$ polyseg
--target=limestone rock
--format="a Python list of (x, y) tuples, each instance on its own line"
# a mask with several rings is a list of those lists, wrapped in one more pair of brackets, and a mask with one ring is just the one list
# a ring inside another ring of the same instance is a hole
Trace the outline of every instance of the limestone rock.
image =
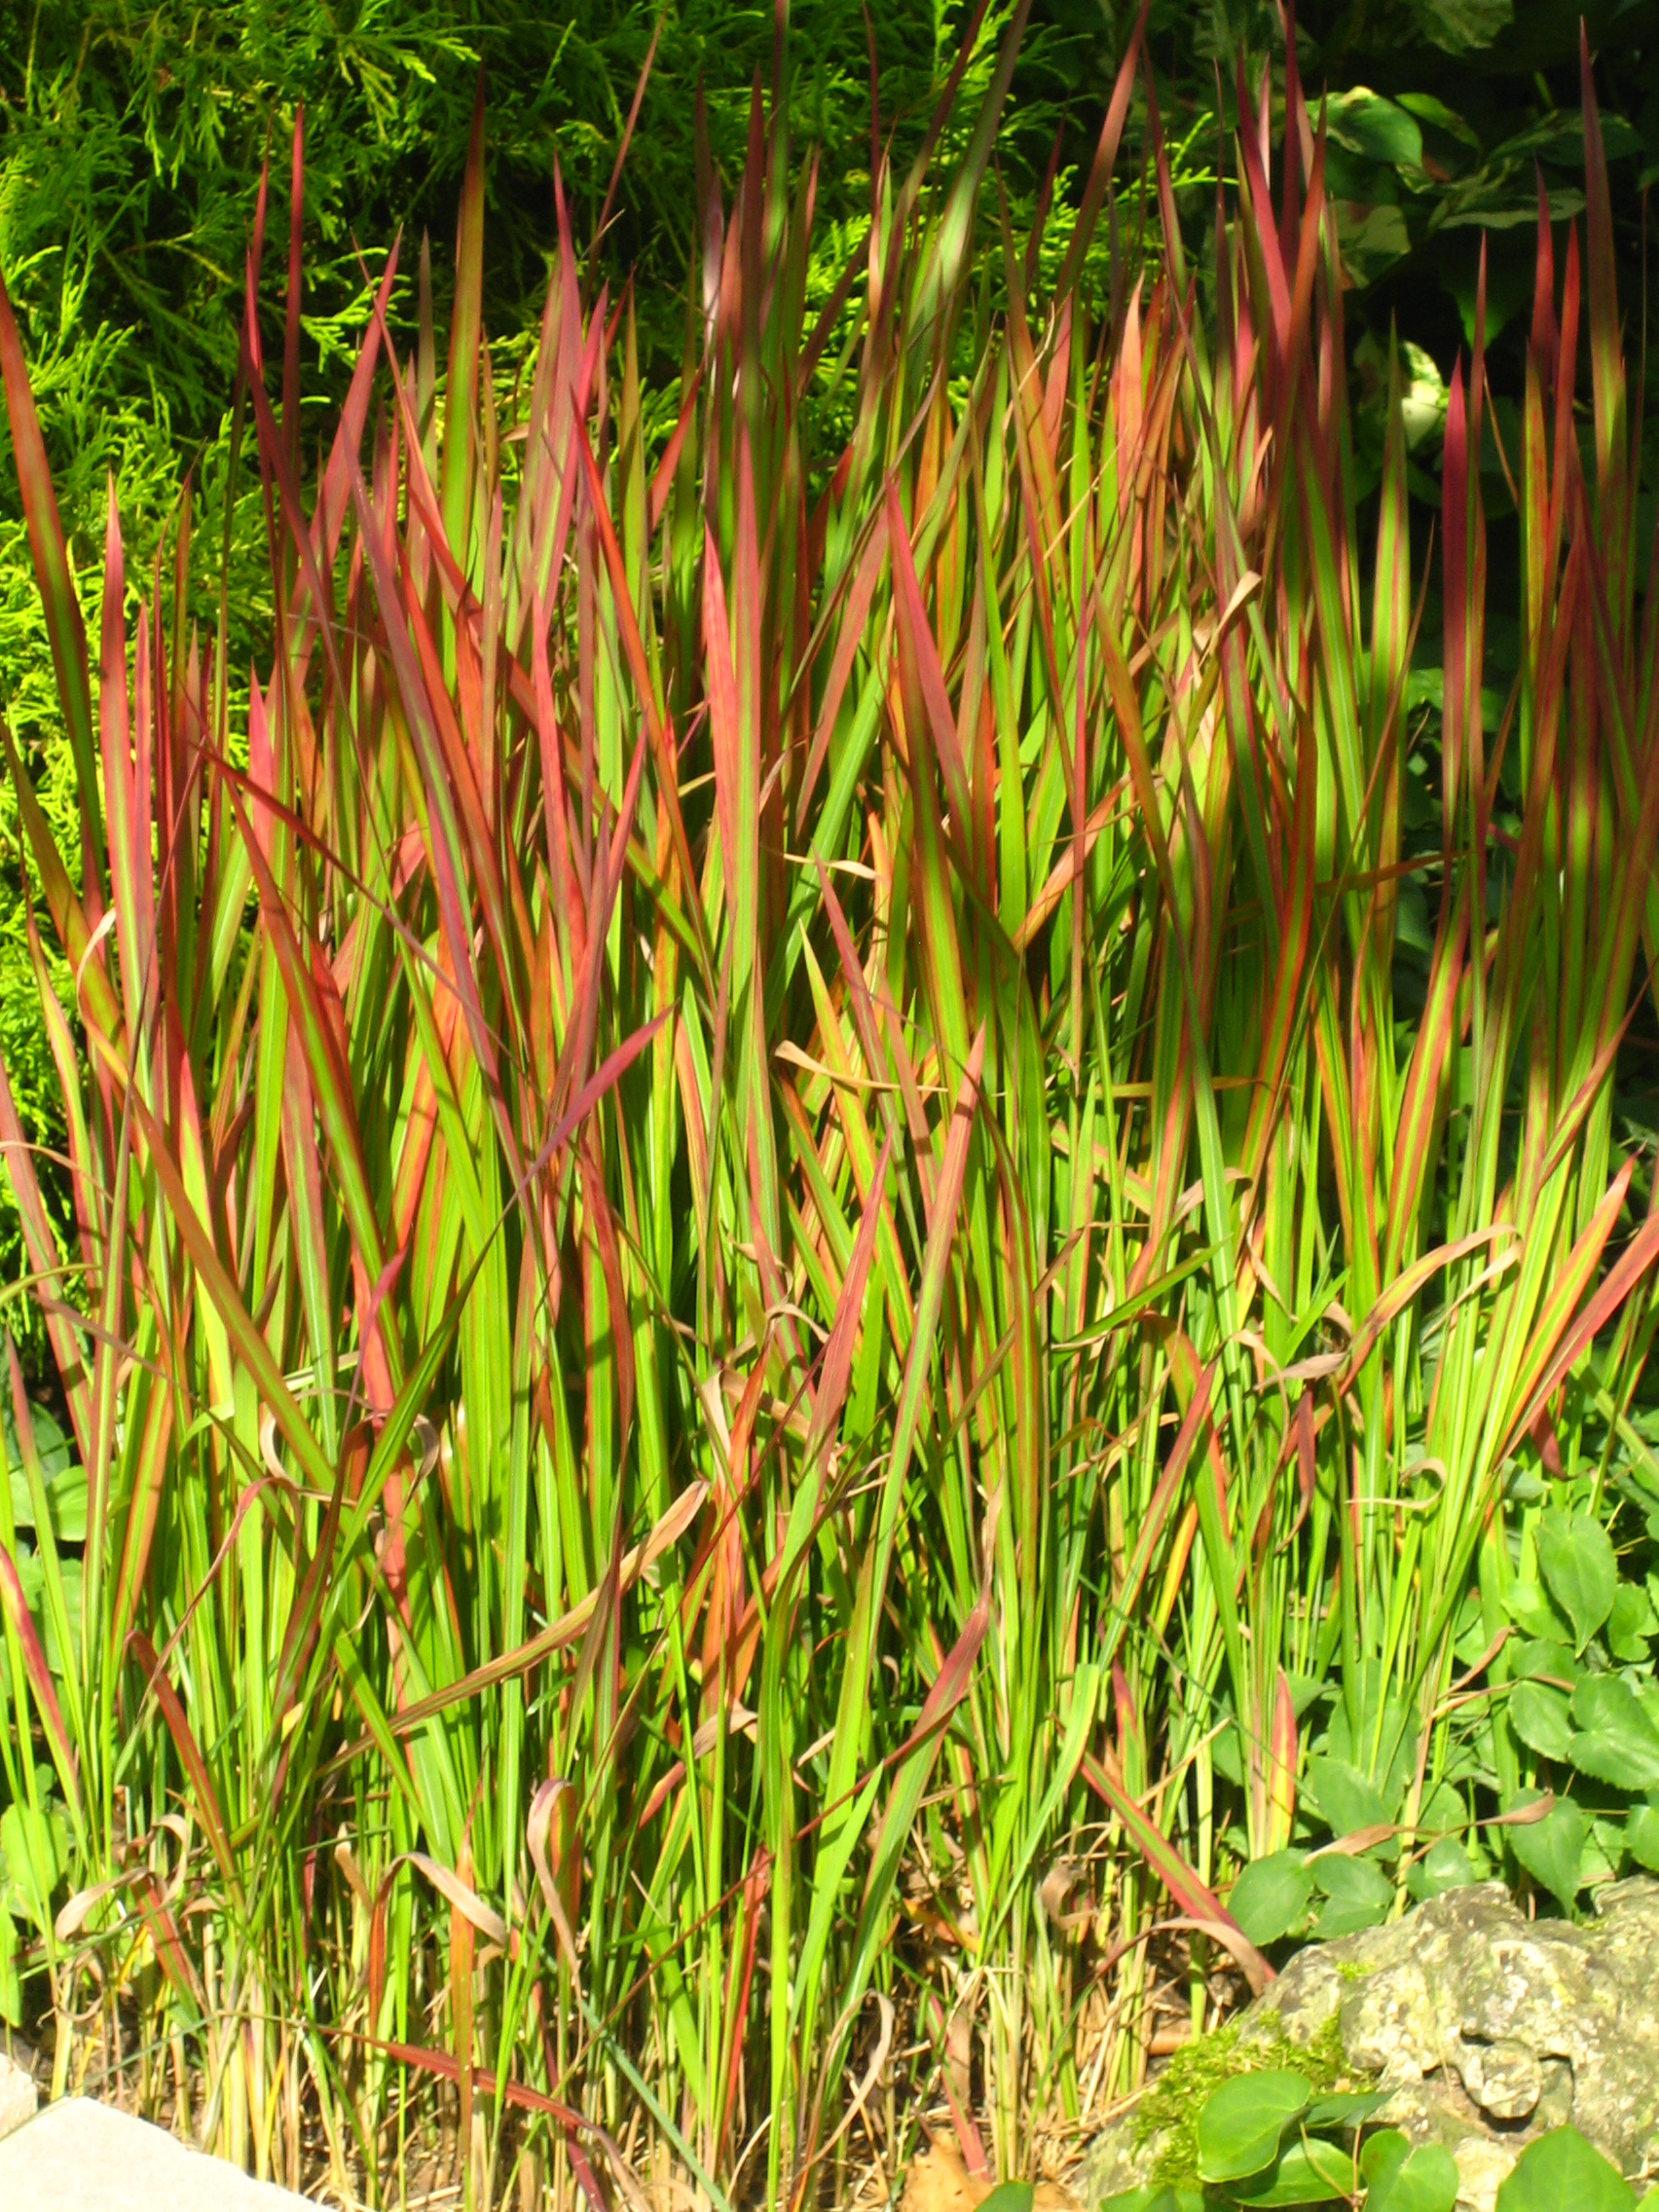
[(1528, 2043), (1503, 2036), (1487, 2043), (1468, 2041), (1460, 2035), (1447, 2054), (1472, 2100), (1493, 2120), (1503, 2121), (1530, 2120), (1540, 2102), (1543, 2085), (1542, 2067), (1546, 2063)]
[(1488, 2136), (1472, 2134), (1461, 2139), (1452, 2150), (1459, 2176), (1458, 2212), (1493, 2212), (1497, 2192), (1520, 2157), (1518, 2148)]
[[(1499, 1883), (1464, 1888), (1435, 1898), (1390, 1925), (1303, 1949), (1239, 2023), (1244, 2041), (1277, 2038), (1307, 2047), (1336, 2021), (1344, 2056), (1353, 2072), (1396, 2092), (1382, 2117), (1417, 2141), (1442, 2141), (1458, 2163), (1461, 2212), (1490, 2212), (1498, 2187), (1528, 2141), (1568, 2121), (1633, 2179), (1659, 2169), (1659, 1883), (1641, 1876), (1603, 1890), (1593, 1925), (1527, 1919)], [(1096, 2141), (1074, 2187), (1088, 2207), (1149, 2177), (1157, 2146), (1135, 2148), (1132, 2119)]]
[(1156, 2135), (1144, 2143), (1137, 2143), (1132, 2116), (1104, 2130), (1088, 2147), (1071, 2184), (1074, 2196), (1089, 2212), (1116, 2195), (1129, 2194), (1150, 2180), (1163, 2142)]

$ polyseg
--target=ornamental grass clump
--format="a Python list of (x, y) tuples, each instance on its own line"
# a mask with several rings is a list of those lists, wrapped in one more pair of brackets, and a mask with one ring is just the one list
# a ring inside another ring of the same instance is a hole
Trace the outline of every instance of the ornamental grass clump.
[[(1635, 1469), (1659, 1227), (1612, 1083), (1654, 943), (1659, 698), (1596, 106), (1586, 67), (1587, 248), (1542, 224), (1517, 480), (1520, 664), (1496, 716), (1487, 696), (1482, 347), (1451, 379), (1434, 575), (1444, 641), (1439, 687), (1413, 680), (1418, 610), (1398, 372), (1362, 533), (1322, 126), (1287, 61), (1284, 145), (1248, 95), (1200, 287), (1148, 101), (1146, 191), (1112, 198), (1134, 50), (1053, 256), (1009, 236), (990, 168), (1019, 18), (978, 111), (955, 128), (951, 86), (909, 171), (875, 166), (868, 232), (823, 310), (806, 313), (816, 174), (757, 100), (736, 190), (708, 185), (677, 393), (642, 387), (631, 299), (589, 293), (563, 219), (534, 367), (509, 385), (482, 329), (483, 121), (473, 127), (448, 334), (393, 344), (389, 259), (345, 405), (319, 451), (302, 434), (304, 277), (295, 213), (279, 344), (260, 326), (265, 197), (249, 249), (239, 394), (269, 524), (270, 649), (251, 672), (231, 662), (185, 486), (168, 546), (129, 586), (112, 485), (95, 638), (87, 637), (10, 312), (0, 307), (0, 368), (81, 802), (78, 848), (60, 853), (11, 756), (40, 903), (32, 951), (64, 1095), (73, 1223), (62, 1239), (0, 1069), (0, 1130), (62, 1397), (58, 1437), (13, 1361), (0, 1536), (5, 2006), (53, 2019), (58, 2088), (99, 2070), (257, 2171), (392, 2202), (440, 2135), (480, 2206), (542, 2177), (600, 2205), (675, 2177), (706, 2203), (812, 2203), (905, 2151), (906, 2113), (941, 2085), (965, 2146), (1016, 2172), (1039, 2121), (1073, 2121), (1141, 2079), (1156, 2018), (1148, 1932), (1173, 1921), (1194, 2009), (1217, 1961), (1261, 1983), (1273, 1935), (1471, 1873), (1464, 1834), (1542, 1838), (1579, 1782), (1509, 1725), (1506, 1626), (1557, 1604), (1534, 1567), (1545, 1487), (1605, 1520), (1608, 1474)], [(1604, 1790), (1566, 1894), (1641, 1850), (1639, 1812)], [(1293, 1897), (1272, 1930), (1222, 1901), (1241, 1865), (1272, 1860)], [(1591, 433), (1576, 419), (1579, 324), (1589, 333)]]

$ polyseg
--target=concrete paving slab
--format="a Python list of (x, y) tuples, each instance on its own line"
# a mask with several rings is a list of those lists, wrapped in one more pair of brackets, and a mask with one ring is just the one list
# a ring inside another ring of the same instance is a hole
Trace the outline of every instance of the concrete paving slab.
[(38, 2101), (35, 2083), (29, 2069), (6, 2052), (0, 2049), (0, 2137), (5, 2135), (34, 2116)]
[(53, 2104), (0, 2140), (0, 2206), (7, 2212), (315, 2212), (304, 2199), (275, 2186), (258, 2183), (228, 2162), (195, 2152), (154, 2125), (79, 2097)]

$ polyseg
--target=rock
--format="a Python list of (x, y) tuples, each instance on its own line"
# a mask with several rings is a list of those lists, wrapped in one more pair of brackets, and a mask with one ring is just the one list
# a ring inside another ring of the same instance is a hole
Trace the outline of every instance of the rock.
[(1458, 2212), (1494, 2212), (1497, 2192), (1517, 2161), (1520, 2149), (1482, 2135), (1466, 2135), (1452, 2150), (1458, 2172)]
[(1376, 2075), (1382, 2083), (1415, 2083), (1441, 2061), (1434, 2005), (1426, 1975), (1416, 1960), (1406, 1959), (1383, 1967), (1338, 2002), (1344, 2049), (1357, 2069)]
[[(1641, 1876), (1602, 1890), (1593, 1925), (1526, 1918), (1499, 1883), (1447, 1892), (1387, 1926), (1303, 1949), (1239, 2022), (1240, 2044), (1282, 2044), (1328, 2046), (1332, 2022), (1353, 2077), (1396, 2092), (1381, 2117), (1418, 2141), (1441, 2141), (1458, 2163), (1460, 2212), (1491, 2212), (1498, 2187), (1529, 2141), (1568, 2121), (1633, 2178), (1659, 2165), (1659, 1883)], [(1135, 2147), (1132, 2117), (1098, 2138), (1073, 2185), (1087, 2208), (1150, 2177), (1159, 2146)]]
[(0, 2140), (0, 2204), (9, 2212), (55, 2212), (58, 2206), (72, 2205), (76, 2212), (313, 2212), (301, 2197), (251, 2179), (230, 2163), (193, 2151), (157, 2127), (88, 2099), (76, 2098), (55, 2103)]
[(1526, 2120), (1535, 2112), (1543, 2092), (1542, 2065), (1555, 2062), (1541, 2059), (1529, 2045), (1514, 2038), (1500, 2037), (1489, 2043), (1469, 2042), (1460, 2036), (1449, 2051), (1450, 2062), (1457, 2072), (1470, 2098), (1493, 2120), (1502, 2121)]
[(37, 2104), (37, 2093), (32, 2075), (26, 2067), (11, 2056), (0, 2051), (0, 2138), (34, 2117)]
[(1088, 2146), (1071, 2183), (1074, 2197), (1090, 2212), (1116, 2195), (1128, 2194), (1145, 2184), (1150, 2178), (1164, 2143), (1157, 2134), (1144, 2143), (1137, 2143), (1132, 2116), (1107, 2128)]

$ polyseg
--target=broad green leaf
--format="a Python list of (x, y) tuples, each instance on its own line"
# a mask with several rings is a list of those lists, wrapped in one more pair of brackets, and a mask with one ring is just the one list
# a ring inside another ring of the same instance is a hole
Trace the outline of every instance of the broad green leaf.
[[(1583, 1810), (1569, 1799), (1558, 1798), (1543, 1820), (1510, 1825), (1504, 1831), (1518, 1862), (1539, 1886), (1551, 1893), (1567, 1911), (1581, 1884), (1584, 1852), (1589, 1835), (1589, 1821)], [(1515, 1805), (1529, 1802), (1531, 1792), (1512, 1800)]]
[(1349, 2194), (1353, 2182), (1353, 2161), (1350, 2154), (1342, 2148), (1314, 2137), (1285, 2144), (1268, 2174), (1261, 2180), (1235, 2184), (1229, 2194), (1238, 2205), (1250, 2207), (1326, 2205), (1336, 2196)]
[(1345, 271), (1359, 286), (1369, 285), (1411, 251), (1411, 241), (1402, 209), (1389, 202), (1338, 214), (1339, 246)]
[(1455, 2212), (1459, 2187), (1458, 2169), (1450, 2152), (1437, 2143), (1419, 2146), (1401, 2160), (1392, 2163), (1373, 2182), (1366, 2198), (1367, 2212)]
[(1533, 1644), (1554, 1646), (1569, 1630), (1569, 1625), (1541, 1584), (1533, 1581), (1516, 1581), (1504, 1592), (1502, 1602), (1504, 1611)]
[(1444, 1781), (1428, 1788), (1419, 1809), (1417, 1825), (1419, 1836), (1454, 1836), (1461, 1834), (1469, 1819), (1469, 1809), (1461, 1790), (1452, 1783)]
[(51, 1899), (63, 1872), (62, 1854), (51, 1816), (34, 1805), (17, 1803), (0, 1812), (0, 1847), (14, 1901), (21, 1904), (38, 1927), (45, 1929), (51, 1915)]
[[(50, 1673), (60, 1680), (66, 1672), (65, 1655), (59, 1645), (56, 1607), (49, 1599), (46, 1561), (39, 1550), (19, 1545), (15, 1562), (18, 1585), (38, 1630)], [(73, 1656), (79, 1645), (83, 1608), (84, 1571), (82, 1559), (72, 1552), (56, 1562), (58, 1586), (62, 1601), (63, 1618)]]
[[(87, 1477), (75, 1458), (69, 1441), (54, 1416), (46, 1408), (30, 1404), (29, 1414), (54, 1536), (58, 1545), (84, 1543), (87, 1532)], [(15, 1419), (9, 1406), (0, 1417), (0, 1426), (9, 1471), (13, 1517), (16, 1527), (35, 1530), (36, 1509), (17, 1439)]]
[(1621, 1581), (1616, 1590), (1606, 1628), (1607, 1644), (1614, 1657), (1628, 1664), (1640, 1665), (1648, 1658), (1647, 1644), (1656, 1632), (1653, 1610), (1645, 1589), (1637, 1584)]
[(1408, 1885), (1413, 1895), (1420, 1900), (1453, 1889), (1471, 1885), (1477, 1878), (1462, 1841), (1454, 1836), (1445, 1836), (1435, 1843), (1412, 1869), (1408, 1877)]
[(1570, 1703), (1570, 1715), (1579, 1732), (1571, 1736), (1567, 1752), (1575, 1766), (1595, 1778), (1632, 1790), (1659, 1787), (1659, 1733), (1629, 1684), (1620, 1676), (1608, 1674), (1590, 1677), (1578, 1684)]
[[(1440, 227), (1444, 230), (1478, 227), (1489, 230), (1520, 229), (1538, 218), (1535, 193), (1529, 198), (1512, 177), (1499, 170), (1495, 177), (1486, 172), (1452, 190)], [(1585, 196), (1573, 188), (1556, 185), (1546, 195), (1551, 223), (1567, 221), (1584, 211)], [(1464, 313), (1465, 328), (1470, 324), (1470, 313)]]
[(1394, 101), (1362, 86), (1328, 96), (1326, 104), (1328, 135), (1336, 142), (1366, 159), (1394, 166), (1420, 167), (1422, 155), (1421, 130), (1409, 113)]
[(1373, 2116), (1390, 2101), (1392, 2092), (1387, 2090), (1336, 2092), (1314, 2095), (1301, 2120), (1303, 2129), (1309, 2132), (1356, 2126)]
[(1287, 1849), (1251, 1862), (1240, 1872), (1228, 1900), (1229, 1911), (1251, 1941), (1259, 1945), (1271, 1943), (1301, 1927), (1313, 1894), (1313, 1877), (1305, 1854)]
[(1031, 2212), (1035, 2191), (1031, 2183), (1014, 2180), (1006, 2180), (996, 2185), (981, 2202), (980, 2212)]
[(1309, 1760), (1305, 1791), (1338, 1840), (1366, 1828), (1390, 1825), (1395, 1813), (1376, 1785), (1345, 1760), (1328, 1756), (1317, 1756)]
[(1372, 1860), (1328, 1852), (1311, 1861), (1312, 1877), (1326, 1899), (1315, 1920), (1314, 1933), (1322, 1939), (1330, 1939), (1381, 1924), (1386, 1917), (1393, 1901), (1393, 1884)]
[(1431, 42), (1449, 53), (1465, 53), (1490, 46), (1513, 22), (1511, 0), (1412, 0), (1412, 9), (1421, 32)]
[(1508, 1714), (1511, 1726), (1523, 1744), (1541, 1756), (1560, 1761), (1567, 1759), (1573, 1733), (1567, 1697), (1562, 1690), (1535, 1680), (1525, 1679), (1517, 1683), (1510, 1696)]
[(1419, 120), (1457, 138), (1478, 151), (1481, 144), (1479, 137), (1464, 119), (1432, 94), (1420, 92), (1401, 92), (1398, 96), (1398, 104)]
[[(1584, 149), (1584, 119), (1575, 101), (1571, 108), (1545, 114), (1501, 140), (1493, 150), (1493, 165), (1507, 165), (1529, 156), (1576, 169), (1582, 165)], [(1615, 160), (1641, 152), (1643, 143), (1641, 133), (1623, 117), (1609, 110), (1599, 116), (1598, 130), (1606, 159)]]
[(1244, 2075), (1222, 2084), (1208, 2097), (1197, 2123), (1199, 2179), (1216, 2184), (1236, 2181), (1263, 2174), (1275, 2158), (1283, 2133), (1307, 2108), (1310, 2093), (1306, 2077), (1288, 2069)]
[[(1338, 1807), (1343, 1835), (1371, 1825), (1373, 1812), (1380, 1803), (1384, 1820), (1396, 1819), (1411, 1775), (1415, 1772), (1418, 1720), (1414, 1703), (1401, 1697), (1396, 1687), (1384, 1686), (1380, 1661), (1373, 1657), (1361, 1662), (1352, 1690), (1358, 1692), (1351, 1710), (1348, 1693), (1336, 1699), (1327, 1735), (1326, 1756), (1367, 1787), (1367, 1794)], [(1320, 1770), (1329, 1791), (1337, 1781)]]
[(1624, 1839), (1626, 1849), (1637, 1862), (1651, 1872), (1659, 1872), (1659, 1806), (1650, 1799), (1647, 1803), (1632, 1807), (1626, 1818)]
[(1565, 2126), (1550, 2132), (1527, 2148), (1497, 2192), (1495, 2212), (1623, 2212), (1637, 2202), (1634, 2189), (1600, 2152), (1572, 2127)]
[(1573, 1626), (1577, 1649), (1581, 1651), (1611, 1612), (1618, 1582), (1616, 1560), (1610, 1540), (1600, 1521), (1589, 1513), (1567, 1513), (1555, 1508), (1543, 1514), (1537, 1526), (1536, 1538), (1539, 1565), (1550, 1593)]
[(1529, 1640), (1515, 1648), (1510, 1661), (1510, 1675), (1517, 1679), (1548, 1678), (1560, 1683), (1575, 1684), (1578, 1677), (1577, 1662), (1569, 1646), (1554, 1638)]
[(1375, 2186), (1399, 2167), (1410, 2154), (1411, 2146), (1408, 2138), (1401, 2129), (1389, 2127), (1379, 2131), (1368, 2137), (1361, 2149), (1359, 2164), (1362, 2177), (1368, 2185)]

